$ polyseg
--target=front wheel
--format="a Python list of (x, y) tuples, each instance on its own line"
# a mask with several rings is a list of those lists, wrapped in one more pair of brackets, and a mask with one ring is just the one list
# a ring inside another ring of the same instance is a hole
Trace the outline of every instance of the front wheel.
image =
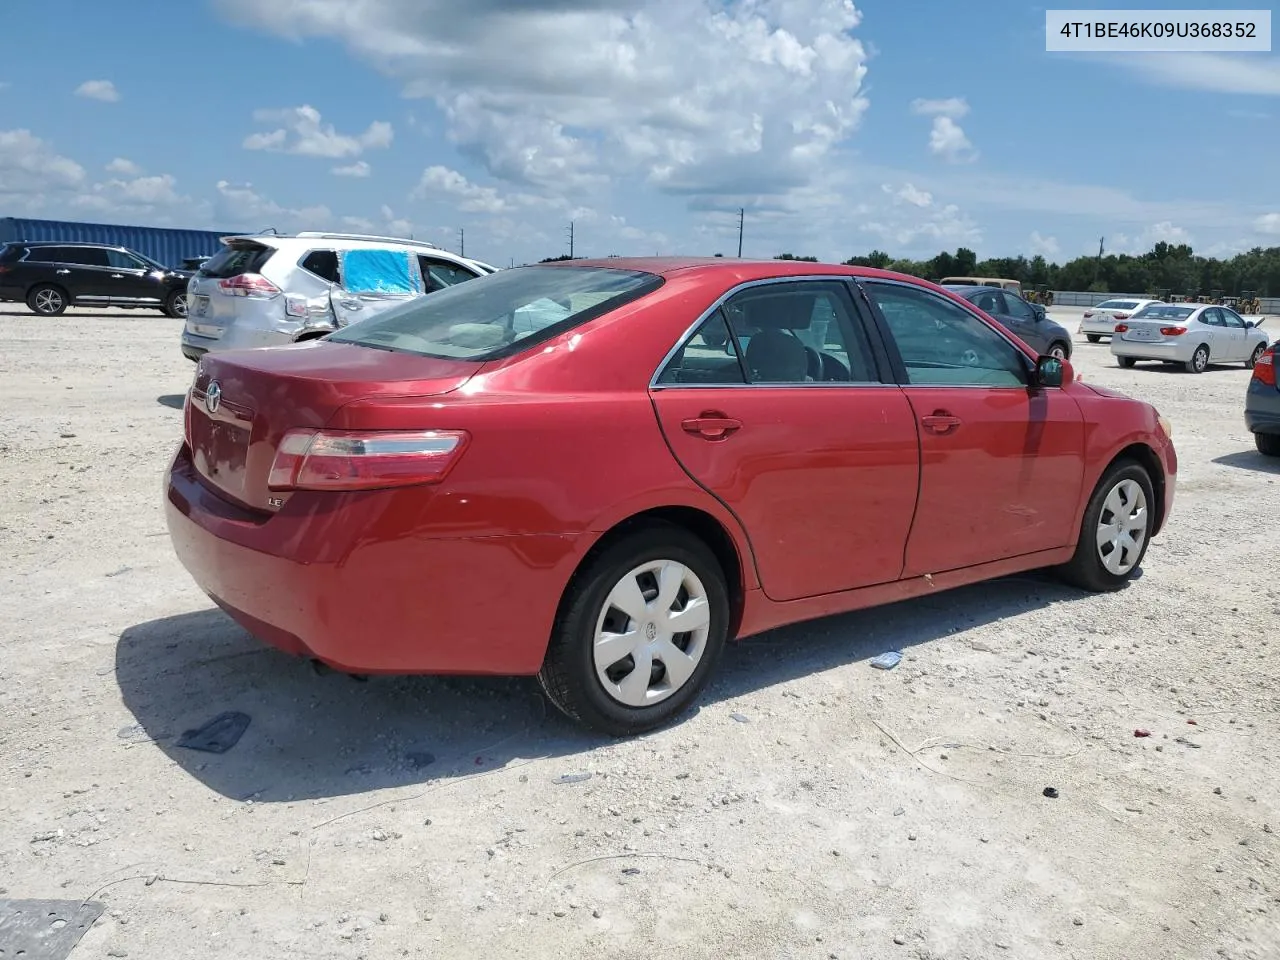
[(1191, 359), (1185, 363), (1185, 368), (1187, 372), (1200, 374), (1204, 372), (1207, 368), (1209, 361), (1209, 349), (1207, 345), (1201, 344), (1196, 349)]
[(1049, 346), (1048, 355), (1061, 360), (1065, 360), (1069, 359), (1069, 350), (1068, 346), (1060, 341), (1055, 341)]
[(538, 681), (549, 698), (567, 716), (610, 736), (630, 736), (654, 729), (680, 714), (692, 703), (712, 671), (726, 641), (729, 619), (728, 587), (718, 559), (702, 541), (679, 526), (662, 523), (639, 528), (610, 544), (575, 576), (564, 597)]
[(1084, 512), (1075, 556), (1059, 571), (1065, 580), (1083, 589), (1095, 592), (1108, 592), (1122, 588), (1138, 568), (1145, 554), (1154, 523), (1155, 498), (1151, 479), (1145, 468), (1135, 462), (1122, 462), (1111, 467), (1099, 483)]
[(1275, 457), (1280, 457), (1280, 435), (1274, 434), (1254, 433), (1255, 442), (1258, 452), (1266, 456)]
[(1261, 357), (1267, 348), (1267, 344), (1260, 342), (1255, 348), (1249, 358), (1245, 363), (1246, 367), (1251, 369), (1255, 367)]
[(166, 315), (175, 319), (186, 319), (188, 311), (188, 299), (185, 291), (174, 291), (167, 296), (164, 305), (163, 310)]

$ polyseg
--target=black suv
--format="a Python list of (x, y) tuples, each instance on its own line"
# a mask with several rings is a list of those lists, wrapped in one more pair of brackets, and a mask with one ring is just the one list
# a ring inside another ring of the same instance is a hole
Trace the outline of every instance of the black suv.
[(25, 302), (31, 311), (44, 316), (55, 316), (63, 313), (68, 306), (104, 306), (157, 309), (174, 318), (185, 318), (187, 310), (186, 290), (193, 272), (167, 268), (128, 248), (104, 244), (24, 241), (0, 245), (0, 300)]

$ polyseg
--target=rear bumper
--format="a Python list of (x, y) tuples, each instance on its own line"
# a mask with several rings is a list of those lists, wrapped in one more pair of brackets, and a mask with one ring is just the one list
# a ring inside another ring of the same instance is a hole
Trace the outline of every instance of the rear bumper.
[(353, 673), (532, 674), (540, 668), (563, 589), (578, 559), (579, 537), (546, 535), (450, 539), (427, 538), (402, 516), (388, 510), (388, 493), (295, 494), (276, 515), (250, 514), (227, 504), (202, 485), (184, 445), (173, 459), (165, 490), (166, 521), (176, 554), (201, 589), (252, 635), (290, 654), (316, 658), (336, 668)]
[(1246, 396), (1244, 417), (1246, 427), (1251, 433), (1280, 434), (1280, 390), (1251, 379)]
[(1128, 341), (1114, 335), (1111, 341), (1111, 351), (1114, 356), (1175, 362), (1186, 362), (1190, 360), (1195, 348), (1199, 345), (1198, 341), (1188, 340), (1181, 342), (1173, 342), (1155, 343), (1139, 341)]
[(1081, 320), (1078, 330), (1081, 334), (1088, 334), (1110, 336), (1114, 335), (1114, 329), (1116, 322), (1112, 320), (1100, 320), (1093, 318)]

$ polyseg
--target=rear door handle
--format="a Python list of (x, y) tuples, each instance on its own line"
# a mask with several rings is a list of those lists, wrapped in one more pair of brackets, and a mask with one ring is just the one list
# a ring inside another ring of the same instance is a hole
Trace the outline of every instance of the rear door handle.
[(69, 275), (71, 271), (67, 269), (59, 269), (55, 272), (59, 275)]
[(117, 273), (110, 276), (114, 279), (122, 279), (125, 277), (121, 274)]
[(341, 300), (340, 305), (345, 309), (354, 311), (362, 309), (363, 304), (358, 301), (352, 300)]
[(681, 422), (681, 427), (685, 432), (711, 440), (723, 440), (743, 426), (742, 422), (735, 418), (731, 418), (717, 412), (705, 412), (699, 417), (686, 419)]
[(946, 434), (958, 428), (962, 423), (961, 419), (944, 411), (935, 411), (934, 414), (925, 416), (920, 420), (925, 429), (938, 434)]

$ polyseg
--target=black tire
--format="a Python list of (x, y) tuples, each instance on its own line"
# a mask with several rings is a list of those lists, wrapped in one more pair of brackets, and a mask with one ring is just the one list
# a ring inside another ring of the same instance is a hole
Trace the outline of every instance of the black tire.
[(1274, 434), (1254, 433), (1255, 442), (1258, 452), (1266, 456), (1275, 457), (1280, 457), (1280, 435)]
[(1122, 357), (1118, 357), (1118, 364), (1121, 368), (1125, 368), (1127, 369), (1135, 367), (1136, 363), (1136, 358), (1130, 357)]
[(187, 306), (187, 294), (185, 290), (174, 290), (167, 296), (162, 310), (168, 317), (176, 319), (186, 319), (188, 311)]
[(64, 289), (55, 285), (47, 284), (41, 284), (30, 290), (26, 301), (29, 309), (38, 315), (51, 317), (63, 314), (68, 306), (68, 295)]
[[(1090, 592), (1108, 592), (1122, 589), (1140, 567), (1150, 541), (1157, 505), (1155, 500), (1152, 481), (1146, 469), (1138, 463), (1127, 460), (1112, 465), (1102, 477), (1089, 501), (1082, 518), (1078, 543), (1073, 558), (1059, 570), (1059, 575), (1069, 583)], [(1136, 560), (1122, 573), (1114, 573), (1104, 566), (1100, 549), (1097, 543), (1097, 533), (1105, 508), (1106, 500), (1118, 485), (1129, 480), (1135, 481), (1142, 490), (1146, 505), (1143, 539)]]
[(1054, 353), (1055, 349), (1060, 351), (1059, 359), (1070, 360), (1071, 354), (1071, 348), (1069, 343), (1058, 340), (1050, 343), (1046, 351), (1049, 356), (1059, 356)]
[(1196, 349), (1191, 359), (1184, 364), (1185, 370), (1190, 373), (1203, 373), (1208, 367), (1210, 352), (1207, 344), (1201, 344)]
[(1086, 337), (1089, 343), (1098, 343), (1101, 339), (1101, 335), (1095, 334), (1087, 334)]
[[(661, 726), (689, 708), (715, 667), (726, 641), (730, 613), (729, 594), (723, 570), (707, 544), (683, 528), (669, 523), (652, 523), (620, 536), (580, 569), (565, 592), (538, 679), (549, 700), (568, 717), (598, 731), (614, 737), (632, 736)], [(597, 623), (610, 612), (604, 608), (613, 589), (635, 568), (660, 559), (681, 563), (695, 575), (705, 590), (709, 612), (708, 633), (700, 660), (683, 685), (651, 706), (627, 706), (607, 692), (596, 671), (594, 651)]]
[(1256, 346), (1249, 359), (1245, 361), (1246, 368), (1252, 369), (1257, 363), (1260, 358), (1267, 348), (1267, 344), (1261, 343)]

